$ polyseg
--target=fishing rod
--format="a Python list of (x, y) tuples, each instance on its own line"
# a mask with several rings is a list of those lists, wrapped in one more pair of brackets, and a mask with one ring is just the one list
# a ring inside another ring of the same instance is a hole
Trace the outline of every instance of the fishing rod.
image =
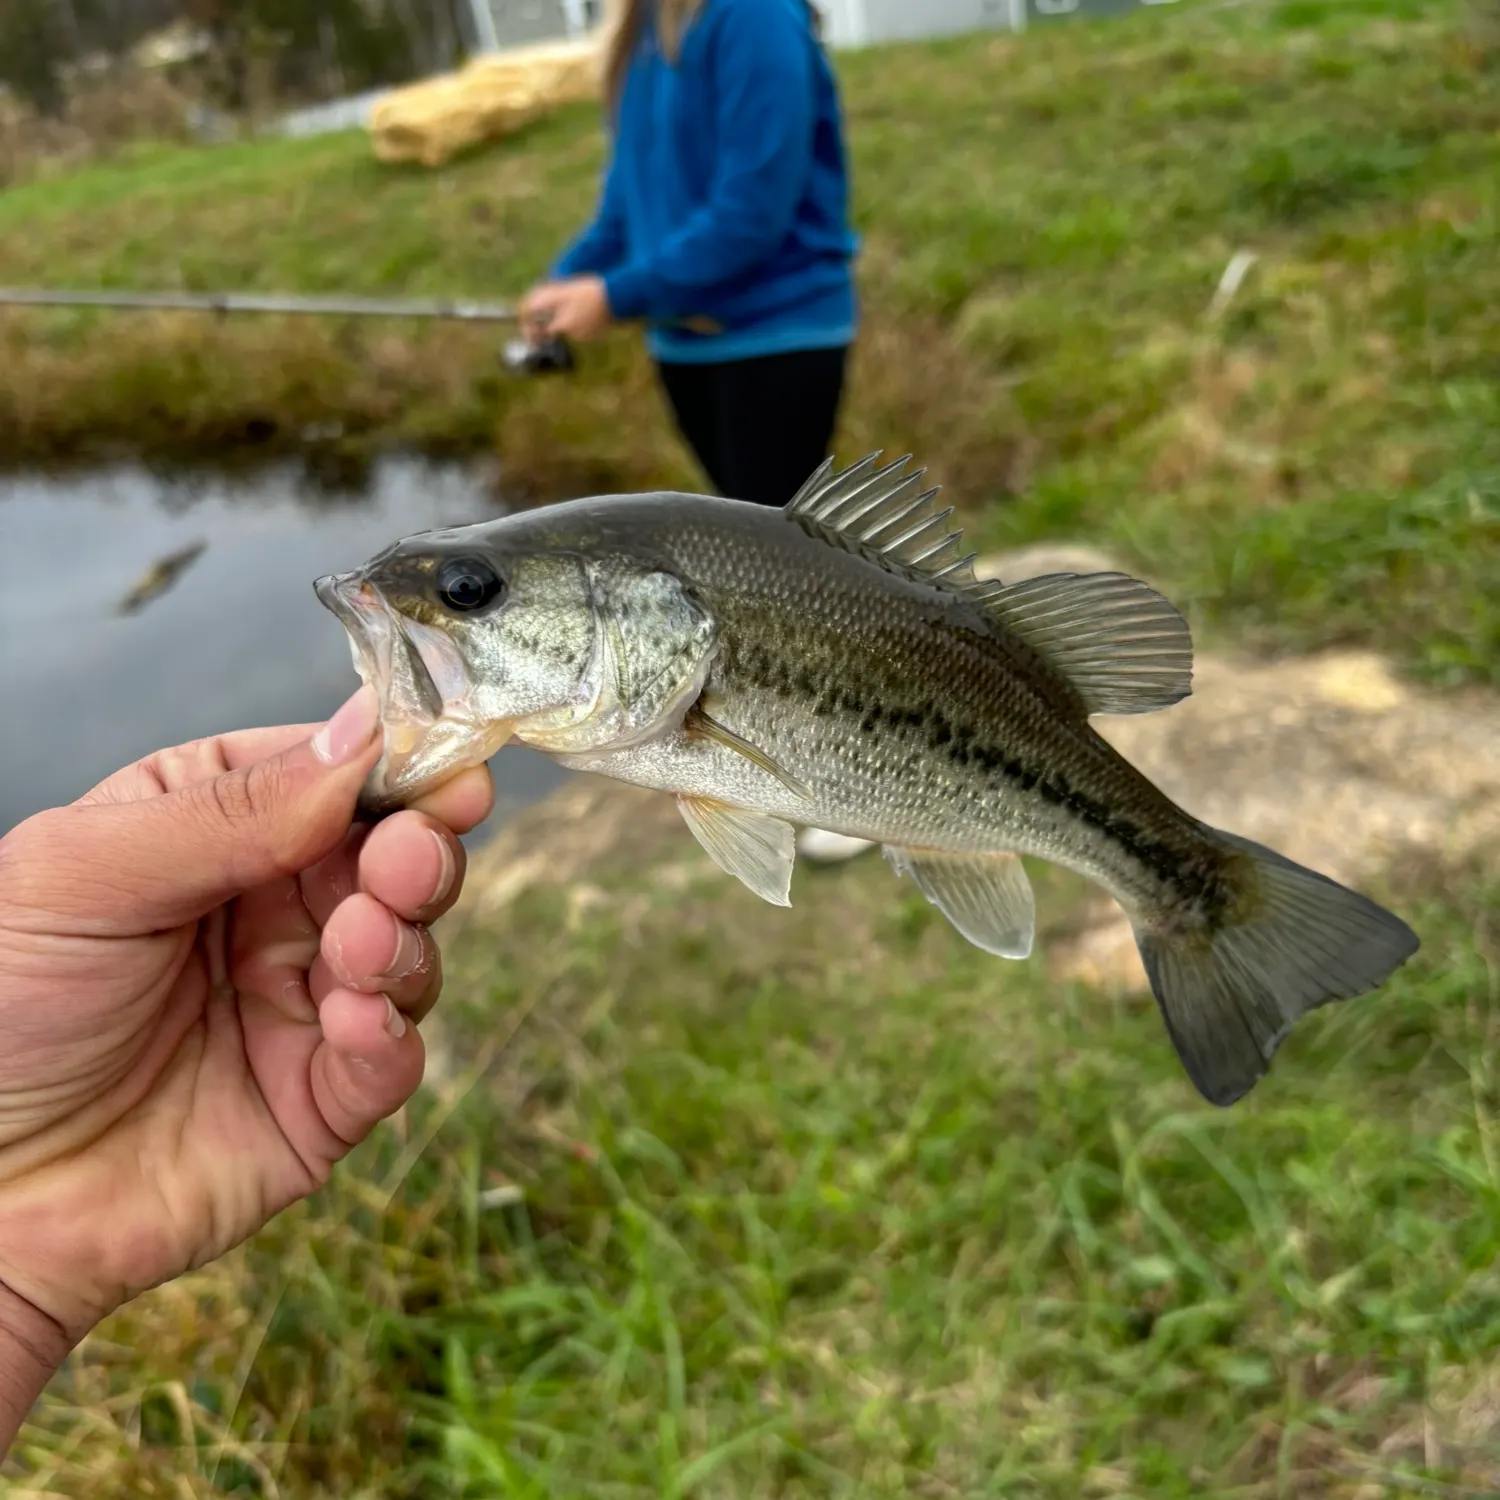
[[(135, 311), (184, 311), (217, 314), (258, 314), (336, 317), (405, 318), (499, 324), (519, 323), (520, 315), (515, 304), (455, 299), (392, 299), (215, 292), (134, 292), (99, 290), (0, 288), (0, 305), (90, 307)], [(572, 352), (566, 341), (558, 336), (534, 346), (522, 339), (511, 340), (502, 351), (501, 361), (509, 368), (525, 371), (559, 371), (573, 368)]]
[(312, 297), (277, 294), (161, 292), (146, 293), (102, 290), (63, 290), (0, 288), (0, 304), (108, 307), (129, 310), (177, 310), (222, 313), (256, 313), (290, 315), (373, 317), (406, 317), (477, 322), (511, 323), (519, 320), (519, 312), (512, 303), (433, 299), (381, 299), (338, 297)]

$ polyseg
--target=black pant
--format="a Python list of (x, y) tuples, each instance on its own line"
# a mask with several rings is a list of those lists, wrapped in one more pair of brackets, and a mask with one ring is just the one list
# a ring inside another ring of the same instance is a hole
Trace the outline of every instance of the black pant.
[(659, 362), (658, 371), (679, 428), (720, 496), (777, 506), (784, 505), (828, 456), (843, 388), (847, 348), (798, 351), (710, 364)]

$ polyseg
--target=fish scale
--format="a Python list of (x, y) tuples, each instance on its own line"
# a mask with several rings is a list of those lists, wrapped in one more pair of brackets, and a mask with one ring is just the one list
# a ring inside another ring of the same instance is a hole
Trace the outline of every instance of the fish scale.
[(827, 463), (782, 512), (720, 498), (670, 493), (592, 498), (405, 540), (354, 572), (318, 581), (319, 595), (349, 628), (362, 674), (380, 689), (388, 739), (364, 798), (373, 813), (400, 805), (513, 737), (577, 768), (675, 794), (687, 825), (720, 866), (767, 900), (787, 905), (799, 823), (874, 840), (969, 942), (1003, 958), (1025, 957), (1034, 941), (1033, 896), (1019, 855), (1036, 856), (1079, 872), (1107, 889), (1128, 914), (1169, 1034), (1192, 1081), (1210, 1102), (1231, 1104), (1255, 1084), (1300, 1015), (1376, 987), (1419, 946), (1407, 924), (1363, 896), (1180, 809), (1092, 728), (1093, 714), (1160, 711), (1191, 691), (1191, 639), (1181, 615), (1153, 589), (1122, 574), (1061, 575), (1009, 584), (976, 578), (958, 530), (903, 460), (880, 468), (873, 456), (839, 473)]
[[(728, 726), (751, 737), (794, 774), (811, 783), (818, 767), (835, 766), (838, 774), (815, 777), (820, 798), (801, 820), (881, 842), (906, 841), (980, 850), (1004, 846), (1065, 864), (1087, 875), (1130, 887), (1140, 899), (1156, 899), (1163, 880), (1193, 883), (1183, 894), (1202, 894), (1200, 826), (1177, 809), (1088, 726), (1056, 716), (1044, 683), (1023, 675), (1023, 652), (995, 652), (981, 621), (967, 622), (943, 599), (935, 620), (933, 601), (892, 581), (873, 620), (867, 594), (823, 584), (823, 551), (799, 548), (799, 588), (785, 587), (786, 567), (768, 568), (754, 549), (714, 547), (696, 558), (689, 544), (677, 559), (713, 612), (730, 647), (709, 675), (707, 687), (733, 709)], [(1155, 835), (1143, 835), (1138, 821), (1115, 811), (1103, 828), (1089, 821), (1086, 809), (1134, 804), (1156, 821)], [(786, 612), (767, 626), (765, 600), (778, 594)], [(1080, 800), (1073, 787), (1097, 789)], [(795, 817), (793, 805), (776, 810)]]

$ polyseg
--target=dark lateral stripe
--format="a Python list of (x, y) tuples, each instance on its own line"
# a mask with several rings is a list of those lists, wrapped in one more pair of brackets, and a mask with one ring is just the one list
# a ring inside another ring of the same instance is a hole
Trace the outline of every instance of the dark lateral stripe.
[(879, 702), (880, 686), (868, 683), (820, 683), (808, 666), (789, 667), (781, 654), (750, 647), (738, 651), (736, 665), (755, 686), (784, 698), (800, 695), (818, 717), (841, 711), (855, 719), (862, 734), (884, 733), (923, 738), (932, 750), (945, 756), (954, 766), (1003, 780), (1024, 793), (1033, 793), (1115, 842), (1128, 856), (1172, 888), (1201, 904), (1210, 920), (1227, 904), (1227, 894), (1209, 872), (1194, 869), (1176, 848), (1152, 836), (1134, 820), (1109, 808), (1058, 773), (985, 744), (975, 730), (953, 721), (937, 707), (913, 708)]

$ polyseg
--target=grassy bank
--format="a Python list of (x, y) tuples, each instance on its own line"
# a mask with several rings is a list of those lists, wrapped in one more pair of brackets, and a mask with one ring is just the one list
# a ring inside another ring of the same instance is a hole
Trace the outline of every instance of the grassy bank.
[[(1179, 593), (1209, 628), (1230, 620), (1240, 640), (1270, 647), (1374, 638), (1437, 678), (1495, 677), (1500, 656), (1493, 557), (1500, 548), (1500, 365), (1499, 39), (1482, 0), (1390, 0), (1361, 6), (1298, 2), (1195, 9), (841, 58), (855, 159), (868, 327), (839, 447), (850, 456), (877, 446), (916, 452), (963, 502), (983, 542), (1077, 533), (1127, 549)], [(497, 450), (513, 493), (554, 494), (697, 479), (670, 432), (633, 336), (589, 352), (577, 378), (515, 383), (495, 367), (495, 335), (457, 329), (26, 312), (0, 317), (0, 455), (14, 463), (131, 444), (178, 455), (274, 449), (335, 431), (346, 449), (400, 441), (446, 451)], [(165, 150), (0, 195), (0, 282), (500, 296), (525, 287), (589, 209), (602, 151), (594, 112), (580, 108), (439, 174), (381, 168), (361, 136), (195, 151)], [(1222, 317), (1205, 317), (1221, 272), (1240, 248), (1260, 257)]]
[[(1500, 1204), (1495, 1161), (1496, 888), (1465, 881), (1391, 892), (1424, 934), (1424, 953), (1375, 1000), (1312, 1018), (1247, 1105), (1225, 1114), (1202, 1105), (1181, 1076), (1150, 998), (1118, 1002), (971, 951), (879, 861), (800, 876), (793, 911), (771, 910), (708, 869), (668, 804), (583, 884), (535, 890), (454, 947), (459, 1074), (361, 1153), (331, 1189), (227, 1261), (113, 1319), (26, 1436), (41, 1493), (66, 1496), (529, 1497), (1129, 1497), (1133, 1500), (1476, 1497), (1500, 1490)], [(1076, 886), (1046, 877), (1038, 888), (1046, 948)], [(513, 860), (560, 830), (543, 823), (513, 841)]]

